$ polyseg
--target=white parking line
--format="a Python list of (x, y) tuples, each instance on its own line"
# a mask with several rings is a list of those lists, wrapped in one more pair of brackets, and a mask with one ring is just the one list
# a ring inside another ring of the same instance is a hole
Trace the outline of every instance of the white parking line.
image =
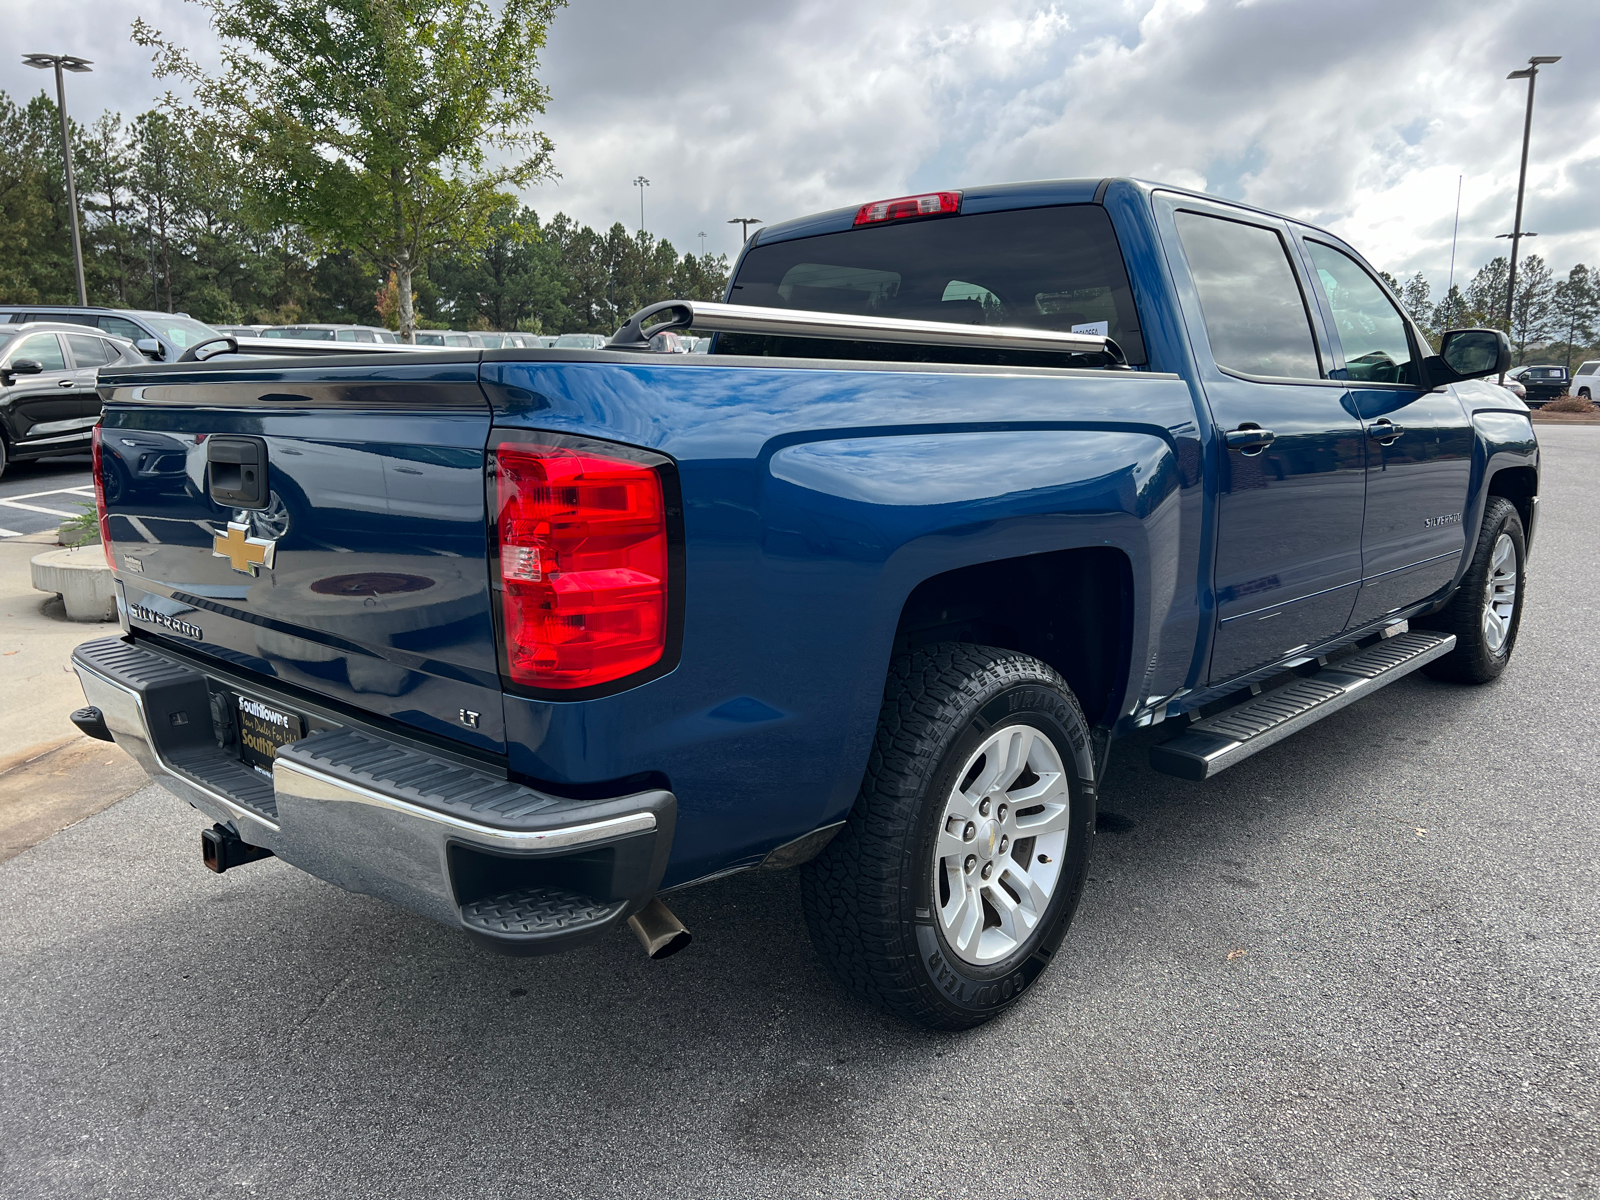
[(154, 544), (158, 543), (158, 539), (152, 534), (142, 520), (134, 516), (125, 516), (124, 518), (134, 529), (146, 543)]
[(0, 528), (0, 539), (24, 536), (19, 531), (15, 531), (3, 528)]
[(48, 496), (71, 493), (92, 493), (92, 484), (86, 487), (60, 488), (24, 494), (6, 498), (4, 502), (21, 501)]
[(17, 509), (65, 518), (75, 517), (79, 514), (37, 505), (28, 504), (12, 499), (0, 499), (0, 504)]

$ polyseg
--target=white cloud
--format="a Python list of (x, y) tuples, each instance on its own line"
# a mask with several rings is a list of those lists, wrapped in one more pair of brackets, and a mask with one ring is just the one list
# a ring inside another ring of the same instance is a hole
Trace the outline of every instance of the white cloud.
[[(1421, 269), (1439, 286), (1447, 273), (1457, 176), (1463, 177), (1458, 279), (1504, 247), (1514, 199), (1524, 87), (1503, 77), (1535, 52), (1567, 56), (1540, 76), (1525, 226), (1542, 235), (1529, 245), (1560, 267), (1600, 258), (1600, 12), (1591, 0), (1466, 4), (1441, 0), (1254, 0), (1104, 0), (1100, 3), (810, 0), (752, 6), (742, 0), (687, 0), (668, 9), (644, 0), (575, 0), (554, 24), (543, 70), (555, 98), (543, 126), (555, 137), (561, 180), (527, 195), (546, 216), (561, 208), (587, 224), (638, 223), (637, 174), (650, 177), (645, 223), (679, 247), (734, 252), (739, 237), (726, 218), (753, 214), (771, 221), (919, 189), (1045, 177), (1128, 174), (1211, 190), (1328, 225), (1395, 274)], [(209, 32), (198, 10), (177, 0), (76, 0), (66, 5), (21, 7), (9, 20), (21, 49), (62, 49), (97, 58), (96, 74), (72, 79), (72, 105), (80, 117), (114, 106), (133, 114), (157, 94), (144, 57), (125, 37), (138, 13), (205, 54)], [(0, 62), (0, 88), (36, 91), (43, 75)]]

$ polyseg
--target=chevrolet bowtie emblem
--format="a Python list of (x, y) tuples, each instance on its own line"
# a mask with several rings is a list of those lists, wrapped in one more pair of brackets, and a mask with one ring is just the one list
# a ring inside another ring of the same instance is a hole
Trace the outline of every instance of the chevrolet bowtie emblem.
[(232, 522), (228, 522), (226, 535), (215, 535), (213, 545), (213, 556), (228, 559), (233, 570), (256, 576), (261, 568), (273, 569), (276, 544), (275, 540), (251, 537), (248, 525)]

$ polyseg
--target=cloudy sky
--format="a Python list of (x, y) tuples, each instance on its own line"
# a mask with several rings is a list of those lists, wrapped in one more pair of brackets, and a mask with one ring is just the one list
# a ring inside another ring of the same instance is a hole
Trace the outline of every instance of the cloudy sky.
[[(1526, 85), (1504, 77), (1534, 53), (1566, 56), (1539, 76), (1525, 227), (1542, 235), (1527, 246), (1563, 270), (1577, 260), (1600, 266), (1600, 4), (1592, 0), (1534, 0), (1477, 4), (1456, 0), (1098, 0), (1094, 3), (813, 0), (758, 4), (745, 0), (574, 0), (554, 24), (542, 71), (555, 96), (543, 126), (555, 139), (560, 180), (527, 194), (542, 216), (562, 210), (587, 223), (639, 222), (638, 174), (648, 177), (645, 226), (681, 249), (737, 250), (736, 215), (775, 219), (920, 190), (1036, 178), (1132, 174), (1246, 200), (1330, 227), (1396, 275), (1423, 270), (1439, 289), (1448, 272), (1458, 176), (1462, 179), (1457, 279), (1505, 247), (1493, 237), (1511, 228)], [(70, 77), (69, 107), (82, 119), (111, 107), (130, 114), (149, 107), (160, 90), (126, 32), (138, 14), (208, 58), (209, 31), (199, 11), (182, 0), (72, 0), (42, 5), (10, 0), (7, 20), (16, 50), (73, 52), (96, 60), (95, 74)], [(15, 96), (38, 91), (48, 75), (0, 61), (0, 86)]]

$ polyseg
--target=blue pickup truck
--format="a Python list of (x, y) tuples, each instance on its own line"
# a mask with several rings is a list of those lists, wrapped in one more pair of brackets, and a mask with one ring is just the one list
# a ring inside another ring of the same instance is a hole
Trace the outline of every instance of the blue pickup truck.
[[(438, 920), (501, 952), (533, 955), (584, 944), (627, 923), (656, 956), (688, 939), (666, 902), (674, 890), (747, 869), (799, 868), (804, 912), (819, 955), (839, 979), (889, 1011), (936, 1028), (970, 1027), (1018, 1001), (1057, 951), (1085, 886), (1099, 787), (1113, 743), (1138, 728), (1156, 769), (1200, 781), (1416, 668), (1461, 684), (1493, 681), (1513, 654), (1537, 509), (1540, 458), (1526, 407), (1488, 378), (1508, 366), (1503, 334), (1452, 330), (1436, 352), (1356, 251), (1328, 232), (1236, 203), (1128, 179), (1001, 185), (876, 202), (764, 228), (742, 251), (724, 304), (658, 304), (596, 350), (518, 349), (146, 365), (102, 371), (95, 477), (123, 629), (74, 653), (89, 705), (73, 717), (86, 732), (115, 741), (206, 819), (201, 852), (218, 872), (273, 854), (321, 878)], [(714, 332), (707, 355), (654, 354), (658, 331)]]

